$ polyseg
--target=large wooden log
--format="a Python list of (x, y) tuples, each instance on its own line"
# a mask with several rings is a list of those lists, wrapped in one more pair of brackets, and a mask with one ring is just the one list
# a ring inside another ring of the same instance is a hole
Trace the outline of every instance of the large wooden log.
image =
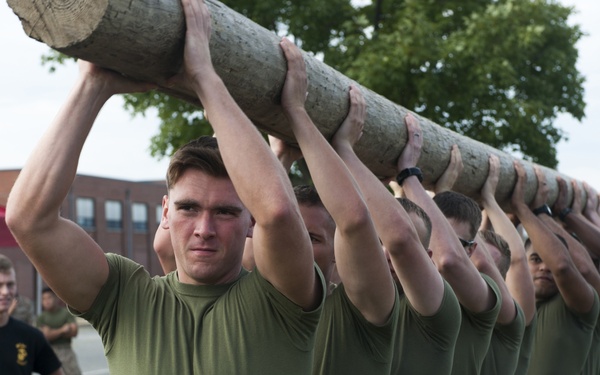
[[(185, 21), (179, 0), (8, 0), (9, 5), (21, 20), (26, 34), (67, 55), (88, 60), (132, 77), (162, 84), (180, 69), (185, 30)], [(239, 105), (260, 129), (279, 136), (293, 142), (293, 136), (279, 105), (281, 89), (285, 80), (286, 63), (278, 45), (279, 37), (215, 0), (205, 0), (212, 14), (213, 32), (211, 39), (211, 54), (215, 67)], [(443, 128), (424, 118), (420, 118), (424, 139), (424, 149), (419, 165), (424, 172), (425, 186), (431, 186), (444, 171), (449, 161), (449, 152), (453, 144), (459, 144), (465, 167), (454, 189), (475, 198), (487, 175), (489, 153), (499, 154), (501, 162), (501, 176), (496, 198), (505, 206), (515, 181), (512, 156)], [(364, 134), (357, 146), (357, 153), (369, 168), (379, 176), (395, 175), (395, 162), (405, 144), (406, 134), (403, 118), (408, 110), (359, 85), (363, 89), (368, 106)], [(347, 90), (352, 81), (309, 54), (305, 54), (309, 79), (309, 93), (306, 106), (312, 118), (326, 137), (331, 137), (348, 112)], [(201, 105), (194, 94), (184, 87), (163, 87), (162, 90), (185, 100)], [(527, 200), (532, 199), (537, 184), (532, 164), (524, 162), (528, 173)], [(550, 202), (554, 201), (558, 190), (555, 179), (557, 172), (543, 167), (550, 187)]]

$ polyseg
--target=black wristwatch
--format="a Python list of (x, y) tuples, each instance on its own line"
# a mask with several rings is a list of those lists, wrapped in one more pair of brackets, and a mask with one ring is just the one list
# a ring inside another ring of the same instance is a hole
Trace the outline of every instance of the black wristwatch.
[(421, 183), (423, 181), (423, 177), (421, 169), (417, 167), (413, 167), (411, 168), (407, 168), (403, 170), (396, 176), (396, 181), (401, 187), (405, 179), (411, 176), (416, 176)]
[(559, 219), (564, 222), (566, 218), (566, 216), (572, 212), (572, 209), (569, 207), (567, 207), (562, 210), (561, 211), (558, 215)]
[(552, 217), (552, 212), (550, 208), (547, 204), (545, 204), (541, 206), (532, 210), (532, 211), (536, 216), (542, 214), (546, 214)]

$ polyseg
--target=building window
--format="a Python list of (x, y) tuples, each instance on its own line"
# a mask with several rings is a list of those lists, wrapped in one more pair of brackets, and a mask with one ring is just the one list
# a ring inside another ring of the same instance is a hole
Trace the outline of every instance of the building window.
[(132, 203), (132, 212), (133, 230), (139, 232), (146, 232), (148, 229), (148, 210), (146, 204), (142, 203)]
[(122, 230), (122, 206), (121, 202), (112, 200), (106, 200), (105, 205), (106, 223), (107, 229), (118, 230)]
[(94, 200), (91, 198), (76, 198), (76, 216), (77, 224), (86, 229), (94, 229), (95, 227)]
[(160, 225), (162, 219), (162, 215), (163, 209), (162, 205), (157, 205), (156, 208), (156, 224), (159, 225)]

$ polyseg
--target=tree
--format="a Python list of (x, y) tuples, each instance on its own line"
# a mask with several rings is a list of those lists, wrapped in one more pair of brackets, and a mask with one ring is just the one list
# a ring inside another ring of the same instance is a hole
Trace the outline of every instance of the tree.
[[(579, 26), (567, 26), (567, 20), (574, 10), (551, 1), (535, 0), (514, 0), (428, 1), (406, 0), (401, 2), (379, 0), (380, 11), (375, 18), (379, 21), (370, 38), (355, 33), (341, 41), (346, 52), (326, 54), (326, 62), (391, 100), (415, 111), (437, 123), (474, 139), (506, 151), (520, 152), (533, 161), (555, 169), (557, 163), (555, 145), (565, 135), (552, 124), (559, 113), (569, 113), (580, 121), (584, 115), (583, 78), (575, 66), (578, 55), (575, 45), (582, 35)], [(367, 12), (377, 10), (375, 5), (367, 8)]]
[[(522, 153), (525, 158), (554, 169), (557, 164), (555, 146), (565, 135), (552, 124), (559, 113), (569, 113), (580, 121), (584, 115), (583, 78), (575, 66), (578, 54), (574, 44), (583, 36), (578, 26), (567, 26), (567, 21), (574, 9), (546, 0), (472, 0), (463, 1), (379, 0), (365, 7), (352, 7), (350, 0), (286, 0), (225, 0), (227, 5), (260, 24), (281, 34), (291, 34), (303, 49), (323, 57), (327, 64), (363, 85), (443, 126), (502, 150)], [(150, 108), (157, 108), (162, 123), (160, 133), (153, 137), (151, 151), (155, 157), (166, 156), (186, 141), (201, 134), (209, 134), (213, 131), (196, 107), (160, 93), (126, 96), (126, 109), (135, 114), (143, 114)]]

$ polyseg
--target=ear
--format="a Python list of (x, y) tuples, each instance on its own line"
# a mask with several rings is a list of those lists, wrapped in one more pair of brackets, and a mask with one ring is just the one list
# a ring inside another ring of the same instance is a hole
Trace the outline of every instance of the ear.
[(476, 241), (474, 244), (466, 249), (468, 255), (470, 258), (472, 254), (475, 249), (477, 248), (478, 244)]
[(164, 229), (169, 229), (168, 216), (168, 195), (164, 195), (162, 199), (162, 215), (160, 223), (160, 226)]
[(252, 238), (253, 236), (253, 231), (255, 224), (255, 220), (252, 216), (251, 219), (251, 224), (248, 228), (246, 237), (248, 238)]

